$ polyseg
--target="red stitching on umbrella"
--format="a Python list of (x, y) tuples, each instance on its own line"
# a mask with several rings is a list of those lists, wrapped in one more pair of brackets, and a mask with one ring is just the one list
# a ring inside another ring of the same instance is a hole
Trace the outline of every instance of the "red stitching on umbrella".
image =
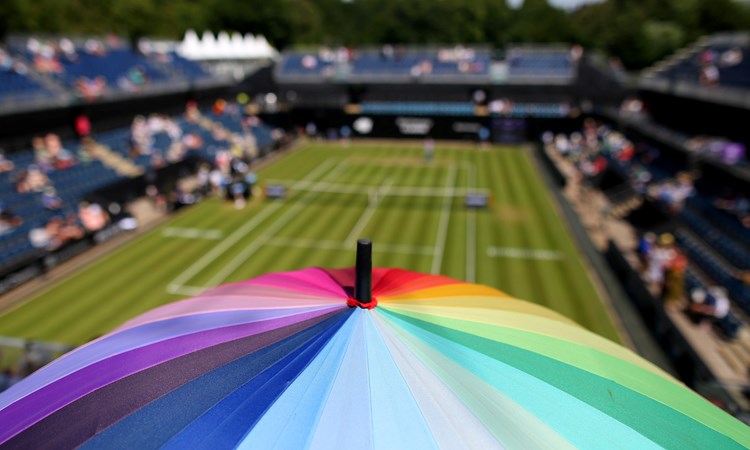
[(350, 307), (354, 307), (358, 306), (361, 308), (370, 310), (376, 307), (378, 303), (377, 299), (373, 296), (370, 302), (364, 303), (357, 300), (355, 298), (349, 297), (347, 300), (347, 305)]

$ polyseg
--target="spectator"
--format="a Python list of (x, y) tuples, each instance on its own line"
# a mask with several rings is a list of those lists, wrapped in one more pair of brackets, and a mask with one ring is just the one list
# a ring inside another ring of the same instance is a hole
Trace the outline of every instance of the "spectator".
[(52, 187), (47, 187), (44, 191), (41, 198), (42, 203), (44, 208), (52, 211), (56, 211), (62, 208), (63, 203), (61, 198), (57, 195), (56, 190)]
[(82, 140), (77, 153), (78, 157), (77, 160), (84, 164), (88, 164), (96, 159), (96, 142), (90, 137), (86, 137), (82, 139)]
[(200, 135), (193, 133), (188, 133), (183, 136), (182, 142), (188, 150), (196, 150), (202, 148), (204, 144), (202, 139)]
[(105, 227), (109, 222), (109, 217), (106, 211), (99, 205), (95, 203), (90, 204), (86, 202), (82, 202), (79, 206), (79, 218), (85, 229), (90, 232), (95, 232)]
[(74, 127), (75, 125), (75, 131), (80, 140), (90, 136), (91, 130), (91, 124), (89, 119), (85, 114), (81, 114), (76, 117)]
[(71, 40), (67, 38), (62, 38), (59, 42), (59, 48), (65, 58), (66, 59), (71, 62), (78, 62), (78, 56), (76, 50), (75, 44)]
[(667, 310), (675, 311), (680, 308), (685, 297), (684, 286), (685, 284), (684, 277), (688, 262), (686, 255), (680, 249), (674, 248), (671, 255), (671, 259), (665, 262), (665, 278), (664, 287), (662, 291), (662, 298), (665, 304)]
[(27, 193), (32, 191), (28, 182), (28, 172), (23, 170), (16, 173), (14, 182), (15, 180), (16, 191), (19, 193)]
[(719, 66), (726, 68), (736, 66), (742, 63), (743, 59), (743, 53), (742, 49), (738, 47), (733, 48), (725, 51), (721, 54), (719, 62)]
[(664, 281), (665, 269), (668, 263), (674, 256), (674, 236), (669, 233), (665, 233), (659, 236), (658, 242), (648, 261), (645, 277), (652, 292), (662, 292), (664, 285)]
[(52, 156), (49, 152), (46, 145), (44, 138), (40, 136), (36, 136), (32, 138), (32, 146), (34, 153), (34, 158), (35, 162), (47, 172), (51, 171), (53, 169)]
[(48, 231), (46, 226), (38, 226), (33, 228), (29, 231), (28, 236), (29, 241), (33, 247), (38, 248), (51, 250), (55, 248), (53, 248), (53, 242), (51, 236)]
[[(41, 192), (49, 185), (49, 180), (47, 176), (40, 170), (39, 166), (35, 165), (30, 165), (26, 174), (24, 182), (29, 189), (23, 192)], [(19, 192), (22, 192), (20, 189)]]
[(0, 72), (11, 72), (14, 65), (14, 61), (4, 50), (0, 49)]
[(717, 321), (725, 318), (730, 313), (730, 302), (725, 288), (717, 286), (709, 287), (707, 292), (702, 289), (696, 289), (691, 294), (691, 303), (689, 307), (688, 312), (692, 314), (696, 320), (705, 327), (710, 326), (710, 321)]
[(76, 88), (79, 94), (86, 100), (93, 100), (98, 98), (103, 95), (107, 87), (106, 79), (101, 76), (94, 77), (96, 78), (80, 77), (76, 80)]
[(640, 260), (643, 272), (646, 272), (648, 269), (648, 263), (652, 253), (655, 250), (656, 236), (653, 232), (647, 232), (642, 235), (639, 241), (637, 252)]
[(434, 140), (429, 136), (424, 143), (424, 160), (426, 163), (430, 163), (434, 157), (435, 145)]
[(16, 215), (1, 202), (0, 203), (0, 236), (8, 234), (24, 223), (21, 217)]
[(700, 83), (706, 86), (715, 86), (719, 84), (719, 77), (720, 77), (718, 68), (712, 63), (707, 63), (702, 65), (700, 72), (699, 79)]
[(693, 177), (686, 172), (682, 172), (677, 175), (675, 179), (668, 180), (654, 187), (651, 192), (652, 197), (665, 204), (670, 211), (674, 213), (679, 211), (683, 208), (685, 200), (694, 194)]
[(71, 240), (75, 240), (83, 238), (85, 233), (79, 224), (76, 215), (71, 212), (66, 216), (65, 221), (61, 226), (61, 233), (65, 241)]
[(3, 150), (0, 147), (0, 173), (2, 173), (9, 172), (13, 170), (15, 166), (13, 162), (7, 159), (6, 158)]
[(66, 169), (74, 165), (75, 163), (74, 157), (70, 151), (64, 148), (58, 135), (53, 133), (50, 133), (45, 136), (44, 140), (47, 152), (50, 158), (50, 161), (55, 169)]
[(84, 50), (87, 54), (95, 56), (105, 56), (107, 53), (107, 49), (104, 44), (100, 41), (96, 39), (87, 39), (84, 44)]
[(240, 209), (244, 208), (245, 204), (245, 198), (247, 190), (245, 183), (243, 178), (239, 177), (234, 180), (230, 186), (230, 191), (233, 198), (235, 208)]
[(197, 104), (194, 100), (189, 100), (186, 105), (185, 117), (188, 122), (193, 123), (197, 123), (200, 117), (200, 111)]

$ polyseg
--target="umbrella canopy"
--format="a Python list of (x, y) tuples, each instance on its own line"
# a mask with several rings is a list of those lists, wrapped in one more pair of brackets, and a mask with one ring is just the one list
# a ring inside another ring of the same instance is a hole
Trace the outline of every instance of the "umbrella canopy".
[(540, 306), (520, 301), (490, 287), (396, 269), (373, 269), (372, 277), (373, 310), (361, 308), (351, 299), (354, 269), (327, 270), (314, 268), (294, 272), (270, 274), (252, 280), (216, 287), (198, 296), (153, 310), (126, 323), (116, 330), (65, 355), (0, 395), (0, 443), (19, 448), (117, 447), (122, 448), (365, 448), (587, 448), (738, 448), (750, 446), (750, 429), (637, 355)]

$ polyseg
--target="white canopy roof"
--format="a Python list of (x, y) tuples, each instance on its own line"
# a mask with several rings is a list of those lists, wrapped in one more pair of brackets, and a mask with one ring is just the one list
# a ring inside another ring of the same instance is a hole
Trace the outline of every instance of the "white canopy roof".
[(254, 36), (248, 33), (243, 37), (239, 32), (234, 32), (231, 36), (225, 31), (220, 31), (216, 39), (211, 31), (205, 31), (200, 39), (194, 30), (188, 30), (185, 35), (177, 50), (178, 54), (190, 60), (247, 60), (275, 58), (279, 53), (270, 45), (264, 36)]

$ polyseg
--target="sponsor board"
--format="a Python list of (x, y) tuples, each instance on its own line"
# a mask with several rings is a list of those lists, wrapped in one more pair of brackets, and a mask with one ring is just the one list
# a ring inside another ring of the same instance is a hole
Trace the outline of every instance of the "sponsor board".
[(434, 124), (433, 120), (428, 118), (397, 117), (395, 122), (401, 134), (408, 135), (425, 135), (429, 134)]

